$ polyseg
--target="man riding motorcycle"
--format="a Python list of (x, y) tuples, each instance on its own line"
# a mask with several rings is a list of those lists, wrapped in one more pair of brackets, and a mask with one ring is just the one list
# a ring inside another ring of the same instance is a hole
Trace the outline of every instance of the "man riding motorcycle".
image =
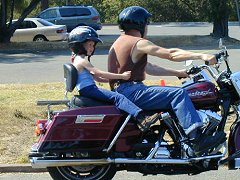
[(194, 150), (197, 155), (209, 149), (213, 148), (225, 140), (225, 133), (221, 132), (217, 132), (214, 136), (203, 135), (200, 129), (203, 123), (196, 111), (187, 92), (183, 89), (178, 87), (160, 86), (145, 86), (142, 81), (145, 79), (145, 72), (151, 75), (159, 76), (161, 75), (183, 77), (188, 77), (186, 70), (176, 70), (168, 68), (164, 68), (150, 63), (147, 60), (147, 55), (156, 56), (163, 59), (167, 59), (171, 61), (178, 62), (190, 59), (201, 59), (205, 61), (209, 61), (210, 65), (216, 63), (216, 59), (214, 55), (195, 53), (175, 48), (167, 49), (156, 45), (145, 38), (147, 33), (147, 27), (151, 14), (144, 8), (137, 6), (131, 6), (124, 9), (119, 15), (118, 21), (120, 29), (124, 30), (124, 34), (119, 37), (110, 48), (108, 61), (109, 65), (109, 72), (116, 73), (121, 73), (125, 71), (132, 71), (129, 81), (117, 80), (111, 80), (110, 85), (113, 91), (123, 94), (139, 107), (145, 110), (154, 110), (161, 109), (173, 111), (185, 132), (192, 141), (194, 145)]

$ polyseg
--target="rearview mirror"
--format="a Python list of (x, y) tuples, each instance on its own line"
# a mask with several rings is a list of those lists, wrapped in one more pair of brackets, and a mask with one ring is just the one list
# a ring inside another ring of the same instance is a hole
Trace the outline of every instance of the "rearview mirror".
[(191, 65), (192, 65), (193, 61), (194, 60), (189, 60), (185, 61), (185, 66), (187, 67)]

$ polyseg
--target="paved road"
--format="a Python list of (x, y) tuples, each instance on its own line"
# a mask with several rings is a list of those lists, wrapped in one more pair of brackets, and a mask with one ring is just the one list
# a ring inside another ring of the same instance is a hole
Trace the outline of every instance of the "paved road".
[[(70, 61), (70, 50), (62, 50), (60, 51), (42, 51), (27, 53), (0, 53), (0, 84), (7, 83), (29, 83), (52, 82), (63, 82), (63, 70), (62, 65), (65, 63)], [(183, 35), (208, 35), (212, 30), (212, 25), (209, 23), (195, 23), (194, 25), (190, 23), (179, 24), (173, 23), (158, 25), (151, 25), (149, 28), (149, 35), (159, 35), (159, 33), (163, 35), (174, 35), (178, 34)], [(98, 67), (103, 70), (107, 70), (107, 50), (101, 50), (97, 49), (95, 55), (92, 59), (92, 63)], [(238, 70), (239, 65), (238, 64), (240, 51), (238, 46), (228, 46), (229, 52), (231, 59), (231, 64), (234, 69), (232, 70)], [(101, 35), (116, 35), (121, 34), (117, 26), (104, 26), (102, 30), (98, 32)], [(229, 26), (229, 34), (230, 36), (240, 40), (240, 31), (239, 27), (234, 24)], [(165, 60), (160, 60), (154, 57), (150, 57), (150, 62), (155, 62), (160, 65), (168, 67), (172, 67), (173, 63)], [(203, 47), (199, 52), (205, 52), (214, 53), (218, 51), (215, 49), (207, 48)], [(174, 67), (180, 69), (184, 68), (183, 63), (174, 63)], [(148, 76), (147, 79), (152, 80), (156, 80), (160, 78), (158, 77)], [(164, 79), (177, 80), (175, 77), (167, 77)]]
[[(155, 176), (151, 175), (147, 176), (142, 176), (142, 174), (138, 173), (129, 172), (123, 171), (119, 172), (114, 176), (113, 180), (160, 180), (158, 179), (165, 180), (193, 180), (238, 180), (240, 171), (238, 170), (228, 170), (225, 168), (220, 168), (220, 170), (216, 171), (211, 171), (192, 176), (186, 175), (171, 175), (173, 176), (165, 175), (159, 175)], [(0, 174), (0, 180), (47, 180), (51, 180), (50, 174), (46, 173), (19, 173), (11, 174), (7, 173), (9, 174)]]
[[(67, 49), (66, 51), (59, 52), (55, 51), (49, 52), (23, 53), (25, 54), (0, 54), (0, 84), (7, 83), (30, 83), (53, 82), (63, 82), (63, 64), (69, 62), (70, 62), (70, 53)], [(92, 57), (92, 63), (97, 67), (103, 70), (107, 70), (107, 50), (97, 50), (96, 55)], [(229, 51), (230, 57), (230, 64), (233, 69), (231, 70), (236, 71), (240, 69), (239, 64), (239, 58), (240, 52), (239, 47), (230, 47)], [(184, 63), (173, 63), (169, 61), (159, 59), (155, 57), (150, 57), (149, 60), (150, 62), (158, 64), (164, 67), (170, 67), (178, 69), (184, 69)], [(147, 76), (147, 80), (156, 80), (163, 77)], [(213, 53), (217, 52), (217, 50), (200, 50), (200, 52), (206, 52)], [(177, 80), (177, 77), (164, 77), (167, 80)]]

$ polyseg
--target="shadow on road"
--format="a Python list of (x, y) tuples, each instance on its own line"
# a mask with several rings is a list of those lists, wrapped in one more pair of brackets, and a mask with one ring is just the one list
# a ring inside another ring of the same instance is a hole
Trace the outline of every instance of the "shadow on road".
[[(35, 51), (9, 51), (0, 53), (0, 63), (8, 64), (21, 63), (22, 63), (43, 62), (44, 64), (46, 57), (48, 60), (48, 62), (52, 60), (54, 60), (59, 56), (66, 56), (66, 60), (70, 59), (71, 54), (70, 50), (66, 49), (68, 50), (52, 50), (46, 51), (48, 50), (33, 52)], [(101, 49), (97, 49), (96, 48), (95, 55), (107, 55), (108, 53), (108, 49), (103, 49), (99, 48)]]

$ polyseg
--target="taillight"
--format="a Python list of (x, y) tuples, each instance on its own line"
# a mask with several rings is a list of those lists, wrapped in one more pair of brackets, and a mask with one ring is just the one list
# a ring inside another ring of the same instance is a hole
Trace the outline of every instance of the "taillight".
[(97, 20), (101, 17), (97, 16), (94, 16), (93, 18), (92, 16), (92, 20)]
[(64, 33), (66, 31), (63, 29), (59, 29), (55, 32), (60, 33)]
[(37, 119), (37, 124), (35, 128), (35, 134), (38, 136), (45, 133), (46, 132), (46, 128), (48, 120), (44, 119), (39, 119), (38, 121)]

